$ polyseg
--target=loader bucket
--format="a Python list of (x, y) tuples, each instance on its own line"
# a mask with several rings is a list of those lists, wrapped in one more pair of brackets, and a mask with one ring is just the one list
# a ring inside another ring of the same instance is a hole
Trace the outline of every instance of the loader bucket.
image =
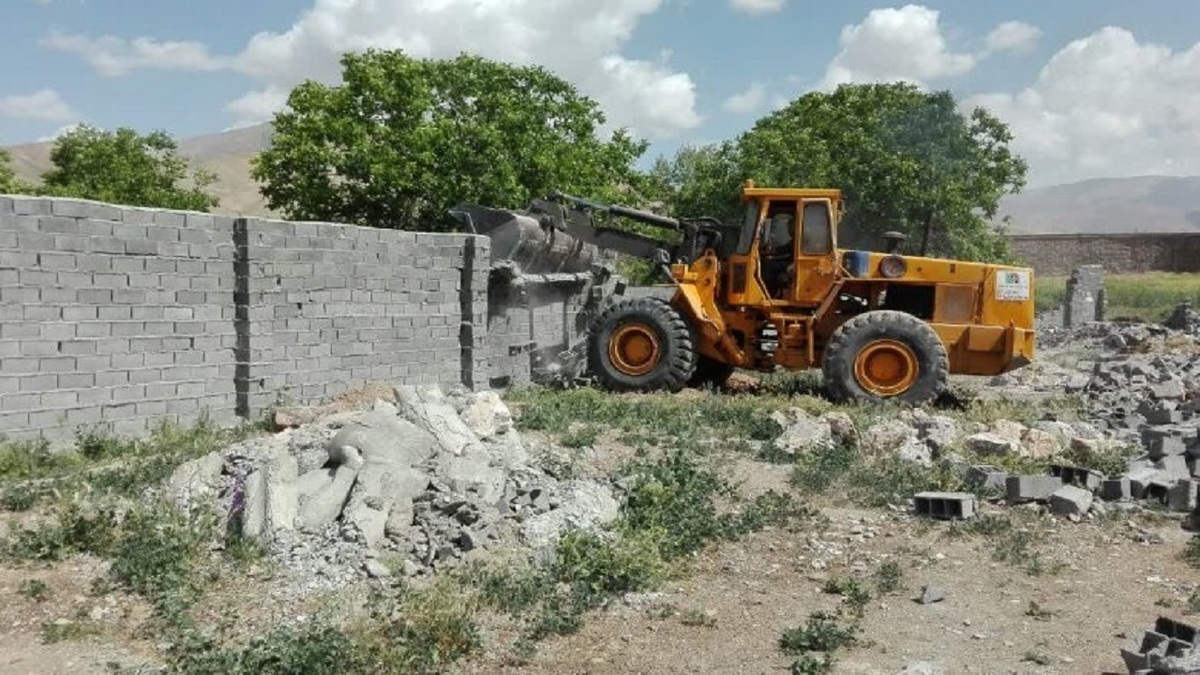
[(599, 255), (595, 246), (582, 242), (562, 231), (541, 222), (537, 216), (523, 212), (498, 209), (476, 205), (461, 205), (451, 210), (450, 214), (462, 224), (464, 232), (488, 236), (491, 241), (491, 257), (493, 262), (512, 261), (523, 274), (572, 273), (589, 271), (593, 262)]

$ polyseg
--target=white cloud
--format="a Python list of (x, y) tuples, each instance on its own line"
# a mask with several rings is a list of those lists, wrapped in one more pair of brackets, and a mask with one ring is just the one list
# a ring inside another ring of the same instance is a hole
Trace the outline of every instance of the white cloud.
[(543, 65), (574, 84), (601, 104), (613, 126), (630, 126), (634, 133), (664, 140), (699, 125), (694, 80), (665, 63), (666, 53), (657, 61), (634, 60), (621, 53), (641, 18), (660, 10), (664, 0), (560, 0), (552, 3), (538, 0), (317, 0), (312, 8), (306, 11), (289, 30), (281, 33), (262, 32), (254, 36), (236, 60), (236, 68), (263, 81), (263, 89), (230, 105), (246, 121), (283, 103), (280, 93), (308, 78), (334, 83), (340, 75), (339, 57), (344, 51), (370, 48), (398, 48), (415, 57), (449, 58), (466, 51), (509, 63)]
[(81, 123), (73, 123), (61, 127), (53, 133), (37, 138), (38, 143), (55, 141), (60, 137), (82, 127)]
[(290, 92), (274, 85), (270, 85), (263, 89), (249, 92), (227, 104), (224, 108), (235, 116), (235, 121), (229, 129), (249, 126), (269, 119), (275, 111), (282, 109), (286, 104)]
[(55, 122), (63, 122), (75, 119), (77, 115), (62, 99), (56, 91), (49, 89), (44, 89), (35, 93), (27, 95), (13, 95), (0, 97), (0, 117), (27, 119)]
[(986, 36), (986, 45), (989, 52), (1000, 52), (1007, 51), (1018, 52), (1030, 50), (1041, 37), (1041, 30), (1037, 27), (1027, 23), (1016, 21), (1008, 21), (1000, 24)]
[(1200, 43), (1178, 53), (1165, 46), (1139, 42), (1133, 34), (1123, 28), (1107, 27), (1069, 44), (1052, 57), (1032, 85), (1017, 93), (991, 93), (965, 100), (965, 105), (984, 105), (1008, 124), (1014, 133), (1013, 147), (1031, 163), (1030, 183), (1040, 185), (1079, 180), (1091, 177), (1158, 174), (1173, 175), (1200, 175)]
[(781, 11), (785, 7), (787, 0), (729, 0), (730, 5), (736, 10), (750, 14), (763, 14)]
[(208, 71), (219, 70), (225, 66), (225, 60), (213, 56), (205, 45), (197, 42), (162, 41), (146, 37), (127, 39), (107, 35), (94, 38), (82, 35), (53, 31), (39, 40), (40, 45), (58, 51), (79, 55), (102, 75), (111, 76), (122, 75), (136, 69), (155, 69), (189, 71)]
[(972, 69), (977, 61), (975, 56), (951, 51), (941, 29), (939, 12), (920, 5), (907, 5), (900, 8), (873, 9), (860, 24), (844, 27), (840, 37), (840, 51), (829, 65), (823, 83), (825, 89), (844, 83), (906, 81), (922, 86), (932, 80), (964, 74)]
[(340, 55), (369, 48), (402, 49), (413, 57), (451, 58), (465, 52), (515, 64), (545, 66), (600, 103), (612, 127), (627, 126), (636, 134), (664, 140), (698, 126), (702, 120), (696, 109), (696, 86), (689, 75), (670, 67), (666, 51), (656, 61), (632, 59), (622, 53), (639, 21), (663, 7), (664, 0), (372, 0), (316, 0), (285, 32), (262, 32), (253, 36), (239, 55), (216, 57), (202, 44), (193, 42), (160, 42), (145, 38), (130, 41), (108, 36), (97, 38), (51, 33), (41, 43), (57, 50), (80, 54), (100, 72), (114, 76), (140, 67), (197, 71), (229, 68), (257, 79), (261, 86), (226, 105), (241, 125), (265, 120), (285, 103), (287, 91), (308, 78), (334, 84), (340, 79)]
[(762, 83), (755, 82), (750, 84), (746, 90), (733, 95), (726, 100), (723, 107), (725, 111), (737, 114), (746, 114), (757, 110), (766, 102), (767, 93), (766, 88)]

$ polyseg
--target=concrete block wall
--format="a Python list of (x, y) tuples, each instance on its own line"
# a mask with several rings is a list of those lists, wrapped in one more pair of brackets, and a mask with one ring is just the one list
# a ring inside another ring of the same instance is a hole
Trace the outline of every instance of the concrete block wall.
[(201, 214), (126, 208), (84, 201), (0, 196), (0, 433), (12, 438), (68, 436), (81, 426), (103, 424), (120, 434), (137, 434), (161, 419), (189, 423), (205, 413), (221, 423), (233, 421), (236, 397), (234, 382), (236, 336), (233, 303), (235, 250), (230, 235), (233, 219)]
[(487, 261), (487, 240), (463, 235), (415, 233), (319, 223), (285, 222), (251, 219), (244, 221), (248, 260), (249, 333), (251, 373), (248, 392), (251, 415), (276, 403), (276, 398), (308, 404), (329, 399), (368, 381), (473, 386), (477, 370), (487, 370), (481, 356), (464, 365), (464, 352), (486, 341), (485, 325), (464, 332), (463, 322), (482, 317), (486, 301), (486, 266), (478, 269), (471, 258), (481, 252)]
[(486, 386), (489, 378), (487, 322), (488, 239), (466, 235), (410, 233), (321, 223), (297, 223), (123, 207), (79, 200), (0, 196), (0, 436), (12, 439), (34, 438), (69, 439), (78, 429), (100, 425), (120, 435), (140, 435), (159, 422), (191, 423), (204, 413), (220, 424), (257, 417), (276, 402), (317, 403), (371, 381)]
[(1067, 276), (1077, 267), (1085, 265), (1100, 265), (1109, 274), (1138, 273), (1153, 271), (1184, 272), (1200, 272), (1200, 232), (1194, 233), (1147, 233), (1088, 235), (1084, 234), (1064, 235), (1018, 235), (1011, 238), (1012, 249), (1017, 258), (1043, 276)]

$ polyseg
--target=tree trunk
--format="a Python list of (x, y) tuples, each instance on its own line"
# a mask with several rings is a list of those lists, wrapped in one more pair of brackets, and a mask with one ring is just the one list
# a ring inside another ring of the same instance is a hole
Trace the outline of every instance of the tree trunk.
[(928, 254), (928, 250), (933, 230), (934, 212), (931, 210), (927, 215), (925, 223), (920, 255), (924, 257)]

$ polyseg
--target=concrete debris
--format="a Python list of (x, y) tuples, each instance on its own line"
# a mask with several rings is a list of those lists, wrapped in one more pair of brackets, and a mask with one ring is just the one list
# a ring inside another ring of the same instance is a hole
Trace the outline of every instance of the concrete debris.
[(828, 419), (814, 417), (798, 407), (772, 413), (771, 418), (783, 430), (781, 434), (774, 442), (775, 450), (781, 453), (794, 456), (808, 453), (812, 450), (831, 446), (834, 441), (832, 426)]
[(1091, 507), (1094, 499), (1092, 492), (1086, 489), (1072, 485), (1065, 485), (1053, 493), (1050, 497), (1049, 504), (1051, 513), (1058, 515), (1085, 515)]
[[(384, 580), (394, 572), (414, 576), (457, 565), (488, 550), (520, 542), (535, 548), (549, 547), (568, 528), (592, 529), (614, 521), (619, 508), (609, 483), (586, 480), (562, 481), (531, 464), (504, 402), (494, 392), (445, 394), (436, 387), (397, 387), (398, 407), (380, 400), (371, 411), (337, 412), (268, 437), (249, 440), (180, 466), (167, 482), (168, 493), (183, 507), (204, 502), (216, 504), (232, 526), (263, 543), (290, 569), (303, 573), (313, 591), (330, 589), (366, 576)], [(396, 558), (390, 569), (378, 560), (382, 553)]]
[(986, 456), (1004, 456), (1020, 454), (1022, 448), (1019, 440), (1004, 436), (991, 432), (985, 432), (967, 437), (966, 442), (967, 448), (979, 455)]
[(1138, 644), (1133, 648), (1122, 648), (1120, 654), (1130, 674), (1138, 673), (1179, 675), (1200, 673), (1200, 651), (1197, 647), (1196, 627), (1161, 616), (1155, 622), (1154, 628), (1144, 632)]
[(1200, 335), (1200, 314), (1193, 309), (1190, 302), (1185, 302), (1176, 306), (1170, 317), (1163, 323), (1167, 328), (1188, 333), (1195, 335)]

